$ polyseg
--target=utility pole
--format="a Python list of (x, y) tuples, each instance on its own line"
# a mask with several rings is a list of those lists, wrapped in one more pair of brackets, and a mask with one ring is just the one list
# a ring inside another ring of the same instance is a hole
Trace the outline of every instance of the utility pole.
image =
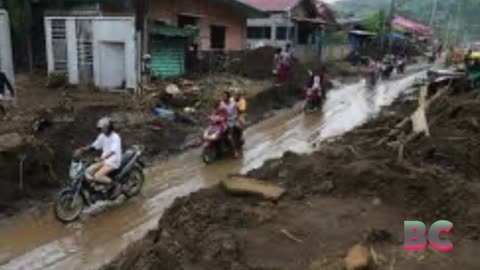
[(388, 38), (389, 43), (388, 54), (391, 54), (392, 50), (393, 40), (391, 35), (393, 30), (392, 23), (394, 19), (395, 13), (395, 0), (391, 0), (390, 5), (390, 10), (388, 20), (388, 30), (389, 40)]
[(430, 26), (432, 30), (433, 30), (435, 22), (435, 20), (437, 9), (437, 0), (433, 0), (432, 12), (431, 13)]

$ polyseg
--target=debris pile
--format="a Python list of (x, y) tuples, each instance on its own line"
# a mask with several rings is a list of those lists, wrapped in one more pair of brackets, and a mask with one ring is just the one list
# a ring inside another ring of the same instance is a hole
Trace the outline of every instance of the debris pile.
[[(424, 107), (429, 134), (414, 132), (410, 119), (417, 106), (417, 101), (409, 104), (397, 104), (382, 114), (380, 118), (346, 135), (339, 140), (321, 145), (319, 151), (309, 155), (285, 154), (282, 158), (269, 161), (262, 167), (248, 173), (249, 177), (273, 183), (285, 189), (285, 193), (279, 201), (271, 202), (260, 197), (232, 195), (218, 187), (199, 191), (186, 198), (178, 199), (159, 221), (158, 229), (152, 231), (142, 240), (134, 244), (104, 269), (108, 270), (127, 269), (161, 269), (172, 270), (189, 269), (193, 266), (198, 269), (414, 269), (420, 264), (426, 269), (437, 269), (438, 264), (447, 268), (478, 269), (475, 247), (479, 247), (480, 227), (480, 209), (478, 203), (480, 199), (480, 158), (479, 137), (480, 93), (474, 92), (452, 95), (446, 91)], [(456, 221), (453, 234), (448, 239), (457, 239), (455, 248), (462, 251), (448, 256), (426, 251), (414, 256), (403, 251), (403, 223), (404, 219), (419, 220), (428, 223), (443, 219)], [(397, 113), (392, 118), (392, 109)]]

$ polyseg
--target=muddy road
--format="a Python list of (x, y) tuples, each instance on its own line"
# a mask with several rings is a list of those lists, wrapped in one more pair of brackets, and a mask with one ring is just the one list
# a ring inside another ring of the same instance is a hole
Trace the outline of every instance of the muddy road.
[(65, 226), (55, 220), (51, 211), (26, 213), (3, 222), (0, 226), (0, 269), (94, 269), (108, 262), (131, 242), (140, 238), (150, 229), (155, 227), (159, 218), (165, 210), (177, 197), (184, 196), (201, 188), (213, 185), (229, 174), (238, 172), (242, 173), (261, 166), (265, 160), (281, 156), (286, 151), (291, 151), (305, 153), (313, 150), (312, 146), (315, 142), (340, 135), (369, 120), (384, 106), (391, 104), (397, 97), (409, 91), (414, 91), (409, 87), (421, 73), (415, 73), (404, 78), (398, 78), (379, 86), (374, 92), (365, 90), (363, 82), (337, 88), (330, 92), (323, 113), (303, 114), (301, 106), (279, 112), (277, 115), (247, 130), (245, 152), (243, 160), (227, 160), (205, 167), (200, 158), (200, 149), (188, 151), (172, 159), (149, 168), (147, 173), (148, 181), (141, 197), (129, 201), (106, 205), (99, 205), (90, 211), (84, 214), (80, 222)]

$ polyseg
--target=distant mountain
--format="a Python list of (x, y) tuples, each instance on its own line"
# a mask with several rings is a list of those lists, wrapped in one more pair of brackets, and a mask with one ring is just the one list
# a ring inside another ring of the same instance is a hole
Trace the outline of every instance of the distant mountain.
[[(480, 0), (437, 0), (437, 10), (434, 22), (435, 28), (438, 34), (444, 38), (448, 38), (456, 37), (460, 42), (464, 38), (467, 40), (480, 40)], [(390, 8), (390, 0), (340, 0), (332, 5), (338, 16), (343, 17), (348, 16), (352, 16), (364, 18), (372, 15), (383, 9), (388, 12)], [(427, 24), (430, 24), (434, 0), (395, 0), (397, 13)]]

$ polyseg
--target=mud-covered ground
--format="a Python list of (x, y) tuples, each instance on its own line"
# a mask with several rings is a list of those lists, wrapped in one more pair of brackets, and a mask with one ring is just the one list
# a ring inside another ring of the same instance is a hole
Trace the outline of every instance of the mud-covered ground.
[[(208, 74), (187, 82), (187, 86), (181, 86), (186, 82), (182, 79), (176, 82), (182, 92), (176, 97), (165, 100), (165, 88), (170, 82), (158, 82), (142, 96), (96, 92), (90, 89), (62, 87), (51, 89), (45, 88), (45, 76), (19, 76), (17, 81), (18, 103), (16, 108), (8, 108), (8, 113), (0, 121), (0, 169), (2, 173), (0, 184), (0, 216), (13, 214), (20, 209), (36, 205), (41, 201), (50, 201), (55, 193), (66, 181), (72, 151), (92, 141), (96, 135), (95, 123), (101, 117), (111, 115), (123, 140), (124, 149), (133, 144), (140, 144), (146, 146), (146, 156), (151, 161), (166, 158), (187, 148), (198, 146), (200, 135), (207, 124), (206, 117), (211, 110), (213, 102), (219, 98), (224, 91), (235, 89), (245, 90), (249, 99), (248, 121), (253, 124), (271, 116), (275, 109), (279, 109), (292, 105), (302, 97), (302, 89), (306, 74), (306, 69), (300, 66), (295, 69), (290, 83), (282, 87), (276, 87), (270, 75), (264, 75), (262, 79), (251, 79), (229, 74)], [(173, 121), (153, 116), (151, 110), (152, 106), (160, 106), (175, 111), (178, 116)], [(19, 136), (22, 140), (12, 145), (11, 135)], [(192, 107), (197, 110), (192, 113), (184, 113), (184, 107)]]
[[(240, 197), (229, 195), (219, 187), (199, 191), (188, 197), (178, 199), (159, 221), (158, 228), (149, 232), (144, 239), (131, 245), (126, 251), (103, 269), (110, 270), (128, 269), (133, 270), (161, 269), (168, 270), (193, 269), (253, 269), (257, 270), (276, 269), (344, 269), (344, 257), (351, 246), (360, 243), (367, 247), (370, 258), (370, 269), (480, 269), (480, 182), (479, 118), (480, 112), (480, 93), (478, 91), (454, 95), (445, 95), (433, 103), (427, 113), (431, 137), (420, 136), (408, 141), (411, 130), (410, 124), (398, 129), (398, 134), (387, 136), (394, 127), (413, 111), (416, 106), (413, 102), (397, 104), (383, 111), (380, 118), (350, 133), (335, 141), (321, 144), (318, 151), (310, 155), (287, 153), (281, 158), (267, 162), (262, 168), (249, 172), (249, 176), (273, 182), (287, 189), (285, 194), (278, 202), (268, 202), (252, 197)], [(423, 251), (403, 251), (403, 220), (419, 220), (429, 224), (442, 219), (453, 221), (455, 227), (448, 237), (455, 245), (452, 251), (438, 252), (428, 248)]]

